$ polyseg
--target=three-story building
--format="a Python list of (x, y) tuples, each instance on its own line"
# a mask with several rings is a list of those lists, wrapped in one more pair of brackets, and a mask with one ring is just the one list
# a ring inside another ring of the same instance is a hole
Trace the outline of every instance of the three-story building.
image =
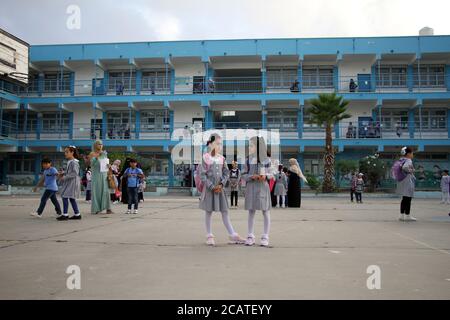
[(109, 151), (132, 151), (149, 158), (152, 164), (149, 174), (159, 184), (174, 186), (182, 184), (179, 168), (171, 162), (170, 152), (176, 143), (169, 138), (175, 128), (198, 129), (249, 128), (276, 129), (280, 131), (282, 161), (295, 156), (305, 171), (318, 175), (322, 174), (322, 157), (325, 130), (309, 123), (310, 100), (323, 92), (337, 92), (350, 102), (348, 108), (351, 118), (335, 125), (334, 138), (338, 159), (356, 159), (377, 152), (386, 159), (395, 159), (401, 146), (408, 145), (416, 148), (419, 179), (432, 184), (442, 169), (449, 168), (450, 140), (450, 36), (411, 36), (405, 37), (216, 40), (194, 41), (50, 45), (30, 46), (29, 85), (24, 89), (2, 80), (0, 88), (1, 107), (0, 174), (3, 182), (22, 184), (34, 182), (39, 172), (41, 156), (50, 156), (59, 166), (63, 159), (61, 148), (68, 145), (90, 148), (93, 139), (101, 138)]

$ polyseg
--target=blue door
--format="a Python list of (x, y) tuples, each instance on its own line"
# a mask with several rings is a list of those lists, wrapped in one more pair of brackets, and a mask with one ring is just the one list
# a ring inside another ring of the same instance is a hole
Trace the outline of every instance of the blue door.
[(371, 74), (359, 74), (357, 75), (358, 85), (358, 91), (361, 92), (370, 92), (371, 88)]

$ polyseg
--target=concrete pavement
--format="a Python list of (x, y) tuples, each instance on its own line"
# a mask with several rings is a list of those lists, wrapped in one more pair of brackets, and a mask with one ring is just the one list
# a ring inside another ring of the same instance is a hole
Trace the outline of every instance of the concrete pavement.
[[(123, 214), (125, 206), (114, 206), (115, 214), (93, 216), (85, 213), (81, 221), (56, 222), (49, 201), (43, 219), (31, 218), (28, 213), (38, 206), (38, 198), (22, 197), (0, 197), (0, 299), (450, 299), (450, 218), (448, 214), (450, 207), (430, 199), (413, 199), (412, 211), (419, 221), (406, 223), (397, 221), (399, 200), (390, 198), (372, 198), (359, 205), (342, 198), (305, 198), (301, 209), (272, 209), (271, 248), (228, 245), (226, 234), (219, 214), (214, 215), (213, 224), (217, 247), (205, 246), (203, 214), (198, 208), (197, 198), (167, 196), (147, 199), (136, 216)], [(68, 290), (66, 268), (75, 264), (81, 268), (81, 290)], [(381, 274), (381, 289), (368, 290), (366, 283), (368, 277), (367, 268), (372, 265), (379, 266)], [(247, 214), (243, 209), (230, 210), (235, 229), (242, 235), (246, 234)], [(258, 237), (262, 230), (262, 217), (259, 213), (256, 218), (256, 231)], [(80, 200), (81, 212), (89, 213), (89, 206)]]

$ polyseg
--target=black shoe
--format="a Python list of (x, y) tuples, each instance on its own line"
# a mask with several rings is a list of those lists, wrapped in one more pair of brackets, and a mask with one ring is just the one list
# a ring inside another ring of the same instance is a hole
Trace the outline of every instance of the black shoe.
[(62, 221), (69, 220), (69, 217), (66, 215), (62, 215), (56, 218), (58, 221)]
[(74, 215), (70, 217), (69, 216), (69, 220), (81, 220), (81, 215)]

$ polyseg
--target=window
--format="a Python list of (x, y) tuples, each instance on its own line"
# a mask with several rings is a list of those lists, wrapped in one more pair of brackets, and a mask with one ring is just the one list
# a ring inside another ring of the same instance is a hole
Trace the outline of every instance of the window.
[(55, 112), (57, 113), (43, 113), (42, 116), (42, 132), (47, 133), (57, 133), (62, 132), (60, 133), (68, 132), (69, 130), (69, 114), (65, 112), (66, 113), (60, 113), (62, 114)]
[(267, 115), (267, 125), (268, 129), (278, 129), (281, 131), (297, 131), (297, 110), (287, 109), (281, 109), (279, 110), (268, 110)]
[[(28, 111), (27, 114), (23, 111), (20, 111), (17, 118), (17, 112), (5, 112), (3, 115), (3, 120), (12, 125), (11, 129), (15, 129), (17, 125), (18, 133), (24, 133), (25, 131), (29, 133), (32, 132), (36, 132), (37, 122), (37, 114), (34, 112)], [(27, 119), (27, 121), (24, 120)]]
[(382, 110), (381, 118), (381, 122), (382, 130), (387, 131), (393, 131), (399, 129), (407, 129), (408, 125), (408, 111), (406, 110)]
[(417, 63), (413, 69), (413, 82), (415, 87), (445, 87), (445, 69), (444, 65), (421, 65), (419, 69)]
[(319, 66), (315, 67), (303, 67), (303, 88), (334, 88), (333, 81), (333, 66)]
[(267, 70), (267, 88), (278, 88), (282, 89), (286, 88), (290, 88), (295, 81), (298, 77), (298, 72), (296, 68), (271, 68)]
[(108, 112), (107, 115), (107, 125), (108, 129), (114, 128), (117, 129), (121, 128), (124, 129), (130, 128), (134, 128), (135, 124), (135, 116), (134, 112), (124, 111), (118, 111), (116, 112)]
[(62, 74), (58, 72), (59, 73), (46, 73), (44, 76), (44, 83), (43, 88), (44, 92), (66, 92), (70, 91), (71, 85), (71, 74), (66, 72)]
[(415, 129), (418, 130), (422, 127), (422, 130), (441, 131), (445, 131), (447, 128), (447, 110), (443, 109), (429, 110), (431, 109), (422, 109), (420, 117), (419, 108), (415, 112)]
[(170, 89), (170, 85), (171, 75), (170, 70), (167, 74), (165, 70), (156, 70), (152, 71), (145, 71), (142, 73), (141, 88), (144, 91), (166, 91)]
[(33, 155), (29, 155), (13, 154), (15, 155), (10, 155), (9, 163), (8, 174), (34, 174), (35, 168), (34, 163), (35, 165), (35, 158)]
[(375, 68), (377, 77), (376, 78), (378, 87), (392, 88), (401, 87), (406, 87), (407, 70), (407, 66), (383, 66)]
[(326, 128), (325, 127), (324, 125), (319, 126), (316, 124), (312, 124), (310, 123), (311, 117), (311, 115), (308, 109), (307, 110), (305, 107), (303, 116), (303, 120), (304, 126), (303, 124), (304, 130), (305, 132), (310, 131), (322, 131)]
[(136, 87), (136, 83), (135, 72), (131, 71), (110, 71), (109, 74), (108, 89), (111, 91), (116, 91), (121, 84), (123, 86), (124, 91), (129, 91), (135, 88)]
[(149, 110), (145, 111), (141, 111), (141, 131), (145, 132), (154, 131), (168, 131), (170, 128), (170, 123), (169, 112), (166, 110)]

